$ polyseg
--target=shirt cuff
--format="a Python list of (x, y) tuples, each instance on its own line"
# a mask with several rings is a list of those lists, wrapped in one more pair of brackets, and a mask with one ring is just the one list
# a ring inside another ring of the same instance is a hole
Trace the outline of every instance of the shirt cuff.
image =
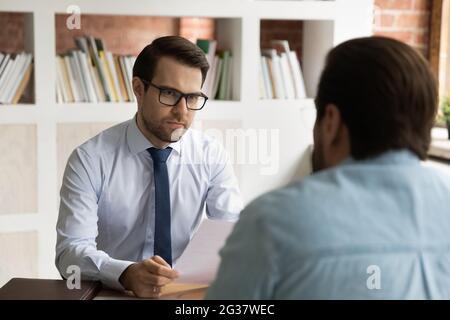
[(226, 213), (225, 214), (213, 215), (207, 215), (208, 219), (212, 220), (221, 221), (233, 222), (237, 222), (240, 216), (240, 214)]
[(120, 260), (110, 258), (108, 262), (102, 267), (101, 273), (101, 282), (106, 286), (113, 289), (120, 290), (126, 290), (119, 281), (121, 275), (125, 269), (135, 262)]

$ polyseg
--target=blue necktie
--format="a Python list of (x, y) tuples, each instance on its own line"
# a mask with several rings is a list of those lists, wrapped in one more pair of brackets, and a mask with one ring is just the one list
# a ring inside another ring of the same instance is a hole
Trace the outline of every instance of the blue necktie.
[(148, 150), (153, 160), (155, 191), (155, 223), (154, 246), (154, 255), (160, 255), (166, 262), (172, 266), (171, 228), (171, 219), (170, 196), (168, 174), (166, 161), (172, 150), (169, 146), (168, 148), (164, 149), (149, 148)]

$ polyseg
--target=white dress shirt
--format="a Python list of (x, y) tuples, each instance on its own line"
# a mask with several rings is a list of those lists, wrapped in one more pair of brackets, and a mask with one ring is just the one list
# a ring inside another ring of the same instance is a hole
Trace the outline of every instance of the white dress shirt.
[[(153, 256), (155, 203), (152, 159), (147, 149), (153, 146), (136, 126), (136, 119), (134, 118), (106, 130), (75, 149), (69, 158), (65, 171), (60, 195), (61, 199), (57, 228), (56, 265), (61, 275), (68, 278), (67, 267), (74, 264), (80, 267), (83, 280), (90, 279), (99, 280), (109, 287), (123, 289), (118, 280), (121, 274), (130, 264)], [(168, 145), (173, 149), (167, 161), (170, 189), (172, 252), (173, 260), (175, 264), (195, 232), (205, 212), (208, 218), (232, 221), (236, 221), (243, 206), (236, 178), (223, 147), (213, 139), (193, 129), (189, 129), (179, 141)]]

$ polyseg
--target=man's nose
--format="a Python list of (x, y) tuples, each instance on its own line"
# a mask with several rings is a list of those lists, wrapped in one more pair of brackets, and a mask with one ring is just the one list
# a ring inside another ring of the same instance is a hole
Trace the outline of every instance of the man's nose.
[(185, 97), (182, 97), (178, 103), (178, 104), (173, 107), (173, 112), (177, 113), (175, 114), (183, 115), (187, 114), (189, 111), (189, 110), (187, 106), (187, 102)]

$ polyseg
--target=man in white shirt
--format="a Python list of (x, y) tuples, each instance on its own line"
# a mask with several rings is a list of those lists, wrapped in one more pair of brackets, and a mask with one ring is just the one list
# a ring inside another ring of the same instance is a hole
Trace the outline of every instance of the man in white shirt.
[(56, 266), (63, 277), (68, 277), (67, 268), (72, 264), (80, 267), (83, 279), (99, 280), (109, 287), (121, 290), (126, 289), (141, 297), (158, 297), (162, 287), (180, 275), (172, 266), (183, 252), (206, 211), (207, 218), (236, 221), (243, 206), (237, 182), (225, 152), (220, 144), (199, 132), (189, 128), (197, 112), (205, 106), (207, 98), (201, 91), (209, 66), (201, 49), (184, 38), (170, 36), (156, 39), (139, 54), (133, 68), (133, 89), (137, 100), (138, 110), (135, 118), (107, 129), (74, 150), (67, 163), (61, 190), (61, 200), (57, 229)]

